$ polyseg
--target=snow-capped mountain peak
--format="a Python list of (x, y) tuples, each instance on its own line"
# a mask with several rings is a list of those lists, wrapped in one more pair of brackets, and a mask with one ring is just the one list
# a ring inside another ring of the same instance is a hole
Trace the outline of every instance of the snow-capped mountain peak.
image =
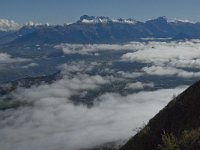
[(120, 19), (114, 20), (111, 21), (118, 23), (131, 24), (136, 24), (138, 21), (135, 20), (130, 18), (129, 19), (125, 19), (121, 18)]
[(28, 21), (30, 22), (25, 23), (25, 26), (39, 26), (43, 24), (41, 23), (36, 22), (36, 23), (32, 21)]
[(85, 15), (81, 16), (79, 22), (84, 23), (107, 23), (113, 21), (108, 17), (100, 16), (96, 17), (92, 16)]
[(79, 21), (77, 22), (82, 23), (94, 24), (97, 23), (112, 23), (110, 22), (119, 23), (129, 24), (133, 24), (137, 23), (137, 21), (133, 19), (121, 19), (123, 18), (113, 20), (108, 17), (102, 16), (93, 17), (95, 16), (82, 15), (84, 16), (81, 16)]
[(9, 31), (18, 30), (21, 26), (17, 23), (12, 20), (2, 19), (0, 19), (0, 31)]

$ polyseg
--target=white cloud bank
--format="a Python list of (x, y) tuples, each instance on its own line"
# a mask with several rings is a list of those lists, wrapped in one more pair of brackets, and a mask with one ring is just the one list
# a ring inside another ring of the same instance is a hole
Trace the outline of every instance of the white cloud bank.
[[(50, 85), (44, 84), (36, 87), (34, 86), (29, 89), (20, 88), (12, 94), (14, 98), (26, 102), (31, 102), (33, 106), (7, 110), (0, 112), (0, 136), (0, 147), (5, 150), (15, 149), (16, 150), (42, 150), (46, 149), (51, 150), (76, 150), (82, 148), (86, 148), (98, 145), (107, 142), (128, 138), (134, 134), (133, 129), (141, 126), (145, 122), (152, 117), (169, 102), (174, 94), (176, 95), (184, 90), (187, 87), (179, 87), (172, 89), (162, 89), (154, 91), (145, 91), (125, 96), (115, 93), (108, 93), (101, 95), (95, 99), (95, 103), (93, 107), (89, 108), (84, 105), (75, 105), (70, 102), (70, 97), (77, 94), (84, 95), (89, 90), (97, 89), (101, 86), (112, 82), (114, 78), (108, 76), (92, 75), (86, 73), (100, 64), (94, 62), (89, 65), (83, 62), (73, 64), (65, 65), (61, 67), (63, 69), (62, 73), (64, 77)], [(190, 41), (186, 42), (172, 42), (168, 43), (162, 42), (151, 42), (147, 44), (141, 43), (131, 43), (130, 49), (134, 52), (123, 55), (122, 59), (126, 61), (134, 61), (151, 64), (142, 68), (133, 73), (119, 71), (115, 73), (128, 78), (135, 78), (145, 74), (150, 75), (163, 75), (183, 77), (195, 77), (199, 76), (199, 72), (190, 72), (178, 67), (184, 67), (188, 68), (193, 67), (198, 68), (200, 65), (200, 41)], [(79, 50), (88, 53), (104, 49), (105, 47), (101, 45), (83, 47), (80, 45), (67, 45), (66, 54)], [(153, 88), (154, 84), (150, 83), (135, 82), (127, 84), (126, 88), (141, 89), (148, 87)], [(114, 49), (119, 50), (123, 48), (118, 45), (106, 45), (107, 49)], [(7, 58), (13, 58), (5, 55), (1, 62), (13, 62)]]
[(122, 58), (123, 60), (140, 62), (151, 63), (152, 63), (156, 65), (163, 65), (167, 63), (168, 64), (178, 67), (183, 66), (187, 68), (189, 64), (192, 67), (199, 67), (200, 65), (200, 41), (198, 40), (190, 40), (192, 41), (180, 42), (168, 42), (170, 43), (162, 42), (149, 42), (148, 44), (144, 44), (142, 49), (137, 51), (138, 52), (131, 52), (123, 55)]
[(78, 54), (87, 55), (91, 53), (91, 52), (95, 52), (101, 50), (132, 50), (134, 51), (141, 47), (143, 45), (139, 42), (129, 42), (131, 43), (121, 44), (70, 44), (66, 43), (60, 44), (55, 46), (55, 48), (60, 49), (62, 49), (65, 54)]
[(122, 60), (127, 61), (145, 63), (149, 64), (148, 65), (148, 67), (142, 68), (142, 72), (143, 71), (148, 74), (155, 75), (175, 75), (179, 77), (187, 78), (198, 77), (200, 76), (200, 72), (191, 72), (179, 68), (196, 68), (196, 69), (200, 68), (200, 40), (190, 40), (192, 41), (178, 42), (174, 42), (174, 41), (166, 43), (167, 42), (150, 42), (146, 44), (144, 42), (139, 51), (133, 52), (131, 52), (127, 53), (122, 56)]
[(131, 89), (138, 90), (144, 89), (146, 87), (153, 88), (154, 87), (154, 83), (151, 82), (149, 83), (136, 82), (134, 83), (128, 83), (125, 88)]
[[(186, 88), (164, 89), (147, 92), (140, 92), (135, 94), (131, 94), (126, 96), (122, 96), (116, 93), (110, 93), (104, 94), (96, 98), (96, 102), (93, 107), (89, 108), (83, 105), (75, 105), (70, 102), (69, 97), (75, 94), (81, 94), (89, 89), (95, 89), (104, 84), (111, 82), (109, 78), (96, 75), (90, 76), (84, 73), (78, 72), (73, 76), (65, 72), (66, 74), (63, 78), (50, 85), (44, 84), (36, 87), (34, 86), (29, 89), (20, 88), (12, 94), (14, 98), (21, 101), (30, 102), (34, 105), (27, 107), (23, 107), (16, 109), (12, 109), (0, 112), (1, 121), (0, 122), (0, 145), (1, 149), (6, 150), (14, 149), (17, 150), (42, 150), (46, 149), (51, 150), (75, 150), (95, 146), (107, 142), (128, 138), (134, 134), (133, 129), (140, 126), (158, 112), (161, 108), (165, 106), (172, 97), (173, 94), (179, 93)], [(78, 69), (74, 67), (68, 68), (68, 72)], [(145, 85), (149, 87), (153, 85)]]
[[(178, 41), (164, 42), (157, 42), (153, 41), (149, 42), (132, 42), (124, 44), (71, 44), (63, 43), (54, 47), (58, 49), (62, 49), (65, 54), (76, 54), (89, 55), (93, 54), (94, 55), (99, 53), (95, 53), (101, 50), (127, 50), (132, 51), (125, 54), (121, 57), (123, 61), (128, 61), (135, 62), (144, 63), (148, 64), (148, 67), (143, 68), (137, 72), (141, 77), (144, 73), (152, 75), (175, 76), (183, 78), (191, 78), (200, 76), (200, 71), (188, 71), (183, 68), (189, 68), (200, 69), (200, 40), (189, 40), (191, 41), (176, 42)], [(125, 73), (130, 77), (134, 75)], [(120, 75), (124, 73), (119, 71)]]
[(139, 72), (129, 72), (119, 71), (116, 73), (120, 75), (124, 78), (136, 78), (141, 76), (145, 73)]
[(142, 72), (143, 70), (146, 74), (151, 75), (166, 76), (175, 76), (185, 78), (187, 78), (200, 77), (200, 72), (194, 72), (186, 71), (182, 69), (178, 69), (171, 67), (166, 67), (156, 66), (152, 66), (150, 67), (146, 67), (142, 68)]

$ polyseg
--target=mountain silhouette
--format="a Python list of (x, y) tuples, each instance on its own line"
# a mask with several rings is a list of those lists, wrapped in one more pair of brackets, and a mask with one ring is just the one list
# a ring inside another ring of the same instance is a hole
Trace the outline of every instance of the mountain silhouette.
[[(121, 150), (151, 150), (161, 149), (185, 149), (196, 150), (200, 149), (200, 108), (200, 81), (198, 81), (172, 100), (169, 104), (150, 120), (148, 124), (122, 147)], [(168, 148), (166, 147), (173, 143), (175, 145), (174, 148)], [(168, 141), (168, 145), (166, 144)]]

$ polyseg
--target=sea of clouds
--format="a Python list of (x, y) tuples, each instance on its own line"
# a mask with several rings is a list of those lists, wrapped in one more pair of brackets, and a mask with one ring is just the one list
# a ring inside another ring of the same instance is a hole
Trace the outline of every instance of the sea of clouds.
[(136, 62), (145, 63), (149, 65), (141, 69), (141, 71), (149, 75), (172, 76), (176, 76), (185, 78), (200, 77), (200, 72), (198, 71), (189, 71), (185, 70), (186, 68), (191, 69), (199, 68), (200, 66), (200, 41), (198, 40), (192, 40), (190, 41), (183, 41), (179, 42), (175, 41), (169, 42), (150, 42), (146, 44), (143, 44), (143, 47), (139, 48), (139, 50), (135, 52), (130, 52), (123, 55), (122, 58), (125, 61)]
[[(82, 62), (76, 62), (69, 64), (64, 64), (60, 66), (62, 78), (50, 84), (45, 83), (29, 88), (20, 87), (9, 95), (19, 101), (28, 103), (32, 105), (0, 111), (0, 145), (1, 149), (6, 150), (14, 149), (17, 150), (46, 150), (75, 150), (83, 148), (88, 148), (108, 142), (116, 141), (122, 139), (127, 139), (135, 134), (135, 129), (142, 126), (145, 123), (167, 104), (172, 98), (174, 94), (177, 95), (186, 89), (190, 85), (173, 87), (165, 89), (159, 88), (153, 88), (157, 85), (152, 81), (146, 82), (136, 81), (138, 77), (145, 76), (168, 76), (180, 78), (182, 80), (195, 79), (200, 76), (199, 70), (200, 62), (200, 41), (194, 40), (193, 41), (177, 42), (133, 42), (123, 45), (111, 44), (97, 45), (83, 45), (65, 44), (57, 45), (56, 48), (63, 49), (66, 55), (74, 53), (87, 54), (104, 50), (129, 50), (129, 52), (123, 54), (119, 60), (121, 62), (136, 62), (145, 64), (145, 66), (137, 70), (128, 72), (111, 69), (105, 67), (105, 71), (110, 73), (106, 75), (88, 73), (92, 70), (100, 66), (102, 62), (92, 62), (88, 63)], [(139, 92), (131, 93), (124, 95), (119, 94), (119, 92), (110, 92), (102, 93), (95, 97), (93, 106), (89, 107), (84, 104), (74, 104), (70, 98), (75, 95), (84, 95), (91, 90), (96, 90), (106, 84), (111, 84), (115, 81), (121, 80), (121, 82), (127, 78), (132, 78), (136, 82), (126, 83), (124, 89), (130, 89), (139, 90)], [(146, 86), (152, 90), (145, 91)], [(120, 74), (120, 78), (115, 76)], [(8, 55), (8, 60), (11, 59)]]
[[(99, 88), (101, 85), (111, 83), (115, 78), (110, 76), (90, 75), (86, 73), (88, 71), (97, 66), (99, 64), (92, 63), (90, 66), (83, 63), (78, 63), (74, 64), (61, 66), (62, 70), (63, 78), (51, 84), (43, 84), (39, 86), (33, 86), (27, 89), (23, 88), (19, 88), (14, 92), (11, 95), (14, 99), (23, 102), (31, 103), (31, 106), (16, 108), (18, 109), (11, 109), (0, 112), (0, 128), (0, 144), (2, 149), (6, 150), (13, 149), (17, 150), (34, 149), (42, 150), (47, 149), (52, 150), (63, 149), (76, 150), (76, 149), (92, 147), (101, 144), (122, 139), (126, 139), (135, 134), (134, 129), (141, 126), (145, 122), (154, 115), (171, 100), (173, 94), (177, 94), (183, 91), (187, 87), (179, 87), (171, 89), (163, 89), (152, 91), (143, 91), (136, 93), (123, 96), (118, 93), (105, 93), (95, 98), (95, 102), (93, 106), (89, 107), (83, 104), (76, 105), (71, 102), (70, 97), (77, 94), (83, 94), (89, 90)], [(147, 83), (135, 82), (137, 83), (127, 84), (127, 88), (141, 89), (147, 86), (154, 87), (153, 83)]]
[(143, 68), (141, 68), (140, 73), (142, 74), (162, 76), (175, 76), (179, 77), (186, 78), (200, 77), (200, 71), (190, 71), (187, 69), (196, 69), (200, 68), (200, 40), (192, 40), (188, 41), (178, 41), (160, 42), (156, 41), (146, 42), (132, 42), (124, 44), (71, 44), (65, 43), (54, 46), (58, 49), (62, 49), (65, 55), (73, 54), (90, 55), (94, 54), (94, 55), (98, 54), (103, 50), (107, 50), (129, 51), (121, 56), (121, 60), (124, 61), (144, 63), (148, 65)]

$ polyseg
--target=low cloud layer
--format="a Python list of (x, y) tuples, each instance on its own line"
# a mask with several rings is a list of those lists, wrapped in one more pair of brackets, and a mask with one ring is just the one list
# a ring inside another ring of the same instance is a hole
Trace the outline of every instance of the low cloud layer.
[[(155, 65), (163, 65), (168, 64), (176, 67), (183, 66), (188, 67), (188, 65), (192, 65), (192, 67), (199, 67), (200, 65), (200, 41), (198, 40), (192, 40), (194, 41), (178, 42), (173, 42), (173, 41), (168, 43), (164, 42), (150, 42), (147, 44), (143, 44), (143, 48), (142, 46), (141, 49), (136, 52), (131, 52), (123, 55), (122, 58), (123, 60), (140, 62), (151, 63)], [(184, 64), (182, 63), (185, 62)]]
[[(182, 78), (191, 78), (200, 76), (198, 69), (200, 66), (200, 41), (189, 41), (185, 42), (157, 42), (141, 43), (135, 42), (122, 45), (111, 45), (107, 44), (93, 45), (76, 45), (62, 44), (56, 47), (61, 48), (67, 54), (77, 53), (80, 54), (88, 54), (102, 50), (133, 50), (122, 56), (122, 60), (118, 61), (138, 62), (142, 64), (137, 66), (136, 69), (125, 68), (127, 70), (121, 70), (113, 65), (113, 61), (107, 62), (69, 62), (58, 67), (61, 71), (63, 78), (53, 82), (52, 84), (43, 84), (39, 86), (33, 86), (29, 89), (19, 88), (10, 95), (13, 99), (30, 104), (28, 106), (21, 107), (14, 109), (9, 109), (4, 111), (0, 111), (0, 145), (3, 150), (8, 150), (12, 149), (19, 150), (42, 150), (46, 149), (51, 150), (77, 150), (81, 148), (87, 148), (108, 142), (122, 139), (126, 139), (135, 134), (134, 129), (140, 127), (152, 117), (172, 99), (173, 95), (177, 95), (183, 91), (186, 87), (181, 87), (165, 89), (158, 89), (156, 81), (152, 81), (147, 75), (160, 76), (174, 76)], [(120, 95), (120, 91), (107, 93), (100, 91), (98, 95), (93, 99), (94, 105), (90, 107), (83, 104), (75, 105), (72, 101), (71, 97), (77, 95), (83, 97), (92, 90), (97, 91), (106, 85), (109, 87), (120, 87), (119, 81), (124, 83), (122, 91), (129, 89), (141, 91), (137, 93), (127, 93)], [(26, 61), (21, 58), (16, 59), (7, 54), (0, 54), (0, 63), (12, 63)], [(198, 71), (188, 71), (187, 68), (196, 68)], [(29, 67), (37, 65), (32, 62)], [(143, 91), (143, 89), (151, 89), (151, 91)], [(135, 66), (130, 62), (129, 67)], [(143, 82), (142, 80), (144, 75), (146, 75)], [(111, 83), (118, 81), (115, 85)]]
[(129, 72), (119, 71), (116, 73), (124, 77), (125, 78), (136, 78), (141, 76), (145, 74), (141, 72)]
[(22, 58), (17, 58), (19, 57), (15, 58), (11, 57), (12, 56), (6, 53), (0, 53), (0, 64), (5, 64), (14, 63), (18, 63), (23, 62), (30, 61), (30, 59)]
[(152, 66), (150, 67), (146, 67), (142, 68), (142, 72), (143, 71), (148, 75), (166, 76), (175, 76), (183, 78), (193, 78), (200, 77), (200, 72), (194, 72), (186, 71), (182, 69), (179, 69), (171, 67), (166, 67), (156, 66)]
[[(179, 42), (175, 41), (165, 42), (157, 42), (153, 41), (149, 42), (132, 42), (124, 44), (71, 44), (63, 43), (54, 47), (58, 49), (62, 49), (65, 54), (71, 54), (94, 55), (99, 55), (98, 51), (105, 50), (129, 50), (129, 52), (121, 56), (123, 62), (124, 61), (134, 62), (148, 64), (147, 68), (142, 68), (136, 72), (141, 76), (145, 73), (153, 75), (160, 75), (175, 76), (183, 78), (191, 78), (200, 76), (200, 71), (188, 71), (187, 68), (200, 69), (200, 40), (191, 40), (189, 41), (185, 41)], [(156, 69), (156, 71), (152, 73), (152, 69)], [(126, 75), (131, 76), (131, 74), (126, 73)], [(123, 71), (119, 71), (119, 73), (123, 73)]]
[(149, 83), (136, 82), (134, 83), (128, 83), (125, 88), (129, 89), (138, 90), (145, 89), (143, 88), (147, 87), (153, 88), (154, 87), (154, 83), (151, 82)]
[(179, 93), (186, 88), (164, 89), (148, 92), (141, 92), (124, 96), (117, 93), (106, 93), (96, 98), (96, 102), (93, 107), (89, 108), (84, 105), (74, 105), (69, 100), (69, 96), (76, 93), (80, 90), (84, 90), (92, 88), (98, 88), (98, 84), (103, 84), (107, 81), (98, 76), (90, 76), (81, 75), (81, 77), (71, 78), (73, 79), (64, 78), (61, 80), (57, 81), (51, 85), (42, 85), (38, 87), (33, 87), (30, 89), (20, 89), (12, 95), (17, 99), (24, 101), (31, 102), (33, 106), (4, 111), (0, 112), (1, 121), (0, 124), (1, 129), (0, 132), (0, 144), (2, 149), (7, 150), (13, 149), (18, 150), (27, 150), (25, 149), (34, 150), (42, 150), (46, 149), (50, 150), (61, 149), (76, 150), (82, 148), (92, 147), (103, 143), (128, 138), (134, 134), (133, 129), (139, 127), (150, 118), (158, 112), (161, 108), (165, 106), (172, 97), (173, 94)]
[(60, 49), (62, 49), (65, 54), (78, 54), (87, 55), (93, 52), (96, 52), (100, 50), (133, 50), (133, 51), (141, 47), (142, 45), (141, 43), (137, 42), (129, 42), (131, 43), (123, 44), (71, 44), (65, 43), (58, 45), (55, 46), (55, 48)]
[(170, 76), (176, 76), (184, 78), (189, 78), (198, 77), (200, 76), (200, 72), (198, 71), (189, 71), (184, 69), (192, 69), (190, 68), (196, 69), (194, 68), (199, 69), (200, 65), (200, 41), (198, 40), (190, 40), (192, 41), (176, 42), (175, 41), (169, 42), (153, 42), (143, 43), (143, 47), (142, 45), (139, 50), (135, 52), (131, 52), (127, 53), (122, 56), (122, 60), (125, 61), (144, 63), (148, 64), (148, 67), (145, 67), (141, 69), (141, 71), (151, 75)]
[[(85, 62), (79, 62), (75, 63), (61, 65), (63, 78), (58, 80), (51, 84), (43, 84), (39, 86), (33, 86), (29, 89), (19, 88), (10, 95), (13, 99), (30, 104), (30, 106), (26, 106), (14, 109), (9, 109), (4, 111), (0, 111), (0, 129), (0, 145), (2, 149), (7, 150), (13, 149), (18, 150), (42, 150), (46, 149), (51, 150), (66, 150), (77, 150), (81, 148), (89, 148), (101, 144), (122, 139), (126, 139), (135, 134), (134, 129), (140, 127), (145, 122), (152, 117), (170, 101), (173, 94), (181, 93), (186, 87), (182, 87), (170, 89), (162, 89), (154, 91), (144, 91), (137, 93), (123, 96), (118, 93), (104, 93), (94, 98), (94, 104), (91, 108), (83, 104), (75, 105), (70, 98), (74, 95), (82, 95), (87, 94), (88, 91), (97, 89), (106, 84), (110, 84), (116, 79), (112, 76), (90, 75), (87, 73), (100, 64), (96, 63), (86, 64)], [(138, 89), (142, 89), (146, 87), (154, 87), (154, 83), (133, 82), (135, 83), (127, 83), (126, 88)]]

